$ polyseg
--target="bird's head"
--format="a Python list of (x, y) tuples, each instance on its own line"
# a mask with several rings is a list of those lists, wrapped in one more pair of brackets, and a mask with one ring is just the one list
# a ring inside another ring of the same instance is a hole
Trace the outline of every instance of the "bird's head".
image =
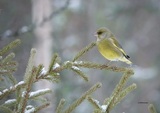
[(111, 34), (111, 33), (107, 28), (103, 27), (99, 29), (98, 29), (96, 33), (95, 34), (96, 38), (97, 36), (97, 40), (100, 40), (104, 38), (108, 38)]

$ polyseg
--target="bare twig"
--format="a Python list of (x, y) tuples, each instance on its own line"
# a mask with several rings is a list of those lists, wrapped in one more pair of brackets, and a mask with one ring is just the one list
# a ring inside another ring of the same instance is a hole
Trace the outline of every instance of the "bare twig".
[(49, 21), (56, 16), (61, 13), (68, 8), (70, 1), (71, 0), (66, 0), (65, 4), (61, 7), (55, 11), (51, 13), (52, 14), (48, 17), (43, 19), (43, 21), (37, 25), (36, 23), (36, 25), (34, 24), (24, 26), (17, 30), (16, 31), (6, 30), (4, 33), (0, 34), (0, 39), (4, 38), (15, 37), (20, 36), (26, 33), (31, 32), (37, 27), (40, 27), (45, 23)]

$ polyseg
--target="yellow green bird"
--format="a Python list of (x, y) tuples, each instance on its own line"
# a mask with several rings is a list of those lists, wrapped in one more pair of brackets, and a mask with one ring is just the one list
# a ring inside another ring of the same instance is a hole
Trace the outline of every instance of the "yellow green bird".
[(124, 62), (128, 64), (132, 64), (132, 62), (128, 59), (130, 58), (123, 49), (122, 47), (117, 40), (113, 34), (110, 30), (104, 27), (103, 27), (99, 29), (98, 29), (95, 36), (97, 37), (97, 42), (96, 42), (98, 49), (98, 50), (102, 55), (103, 56), (107, 59), (111, 61), (120, 61)]

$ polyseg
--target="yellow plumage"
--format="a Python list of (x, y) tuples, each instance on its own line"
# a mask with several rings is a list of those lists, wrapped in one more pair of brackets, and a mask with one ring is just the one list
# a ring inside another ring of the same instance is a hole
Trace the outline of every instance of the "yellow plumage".
[(129, 59), (128, 61), (129, 57), (125, 52), (122, 47), (117, 40), (111, 31), (110, 31), (106, 28), (101, 28), (96, 32), (97, 40), (97, 46), (99, 51), (102, 55), (103, 56), (107, 59), (111, 61), (120, 61), (124, 62), (128, 64), (132, 64), (132, 63)]

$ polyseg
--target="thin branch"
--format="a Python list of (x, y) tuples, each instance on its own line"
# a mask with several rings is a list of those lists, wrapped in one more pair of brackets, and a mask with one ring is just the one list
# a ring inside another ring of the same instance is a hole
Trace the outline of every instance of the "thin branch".
[(21, 43), (20, 39), (16, 39), (16, 40), (12, 42), (6, 46), (1, 49), (0, 52), (0, 56), (1, 56), (6, 53), (10, 51), (12, 49), (16, 47)]
[(77, 72), (77, 76), (78, 75), (84, 79), (85, 81), (89, 81), (87, 76), (77, 67), (76, 66), (72, 66), (71, 70), (75, 72), (76, 74)]
[(121, 67), (113, 66), (108, 66), (104, 64), (99, 64), (91, 62), (83, 61), (74, 61), (76, 62), (67, 61), (67, 63), (65, 63), (61, 66), (57, 68), (52, 70), (54, 72), (59, 72), (63, 70), (68, 68), (69, 67), (76, 66), (77, 67), (88, 68), (99, 69), (104, 70), (108, 70), (116, 72), (126, 72), (128, 69), (130, 72), (130, 73), (134, 74), (133, 70), (130, 68)]
[(32, 74), (35, 73), (31, 70), (33, 70), (34, 58), (36, 54), (36, 50), (34, 49), (32, 49), (30, 55), (29, 62), (28, 60), (28, 65), (26, 69), (26, 72), (24, 76), (24, 80), (26, 84), (25, 89), (25, 93), (23, 98), (22, 96), (22, 99), (20, 103), (21, 103), (20, 106), (19, 110), (20, 110), (21, 113), (23, 113), (25, 110), (27, 103), (27, 102), (29, 98), (29, 93), (31, 89), (31, 87), (34, 81), (34, 78), (36, 74)]
[(151, 113), (157, 113), (157, 112), (153, 104), (149, 104), (148, 109), (150, 112)]
[(61, 113), (63, 107), (65, 103), (65, 99), (61, 99), (58, 106), (57, 105), (56, 113)]
[(129, 78), (133, 73), (134, 72), (130, 70), (126, 70), (126, 71), (117, 85), (110, 97), (108, 103), (109, 101), (108, 106), (106, 112), (107, 113), (109, 113), (112, 109), (115, 104), (115, 103), (117, 99), (117, 98), (121, 92), (126, 83)]
[(50, 16), (46, 18), (39, 24), (40, 26), (49, 21), (54, 17), (66, 10), (68, 8), (70, 1), (71, 0), (66, 0), (65, 4), (63, 5), (65, 6), (63, 6), (57, 10), (53, 12), (52, 12)]
[(97, 109), (101, 110), (101, 107), (97, 101), (97, 100), (94, 99), (89, 96), (87, 97), (89, 98), (87, 98), (89, 102), (93, 105), (95, 109)]
[(60, 8), (53, 12), (52, 12), (50, 16), (44, 19), (43, 20), (42, 22), (37, 25), (33, 24), (26, 26), (24, 26), (19, 29), (15, 31), (14, 32), (10, 30), (6, 30), (5, 32), (0, 35), (0, 40), (2, 38), (17, 37), (29, 32), (32, 32), (36, 27), (40, 27), (41, 26), (45, 23), (49, 21), (59, 14), (66, 10), (68, 8), (70, 1), (71, 0), (66, 0), (65, 4), (63, 5), (65, 6), (60, 7)]
[(115, 101), (115, 102), (112, 108), (115, 106), (124, 98), (132, 91), (137, 88), (137, 86), (134, 82), (133, 84), (129, 86), (121, 92)]
[(77, 60), (88, 51), (94, 47), (95, 45), (96, 47), (96, 43), (94, 42), (93, 42), (84, 48), (79, 52), (77, 54), (73, 59), (73, 62)]
[(40, 106), (35, 109), (34, 113), (39, 113), (37, 112), (49, 106), (51, 104), (48, 102), (46, 103), (44, 103), (44, 104)]
[(64, 113), (70, 113), (79, 105), (85, 100), (87, 96), (91, 94), (99, 88), (100, 88), (102, 84), (100, 83), (98, 83), (96, 84), (87, 91), (78, 99), (72, 104), (69, 106), (70, 107), (66, 109)]

